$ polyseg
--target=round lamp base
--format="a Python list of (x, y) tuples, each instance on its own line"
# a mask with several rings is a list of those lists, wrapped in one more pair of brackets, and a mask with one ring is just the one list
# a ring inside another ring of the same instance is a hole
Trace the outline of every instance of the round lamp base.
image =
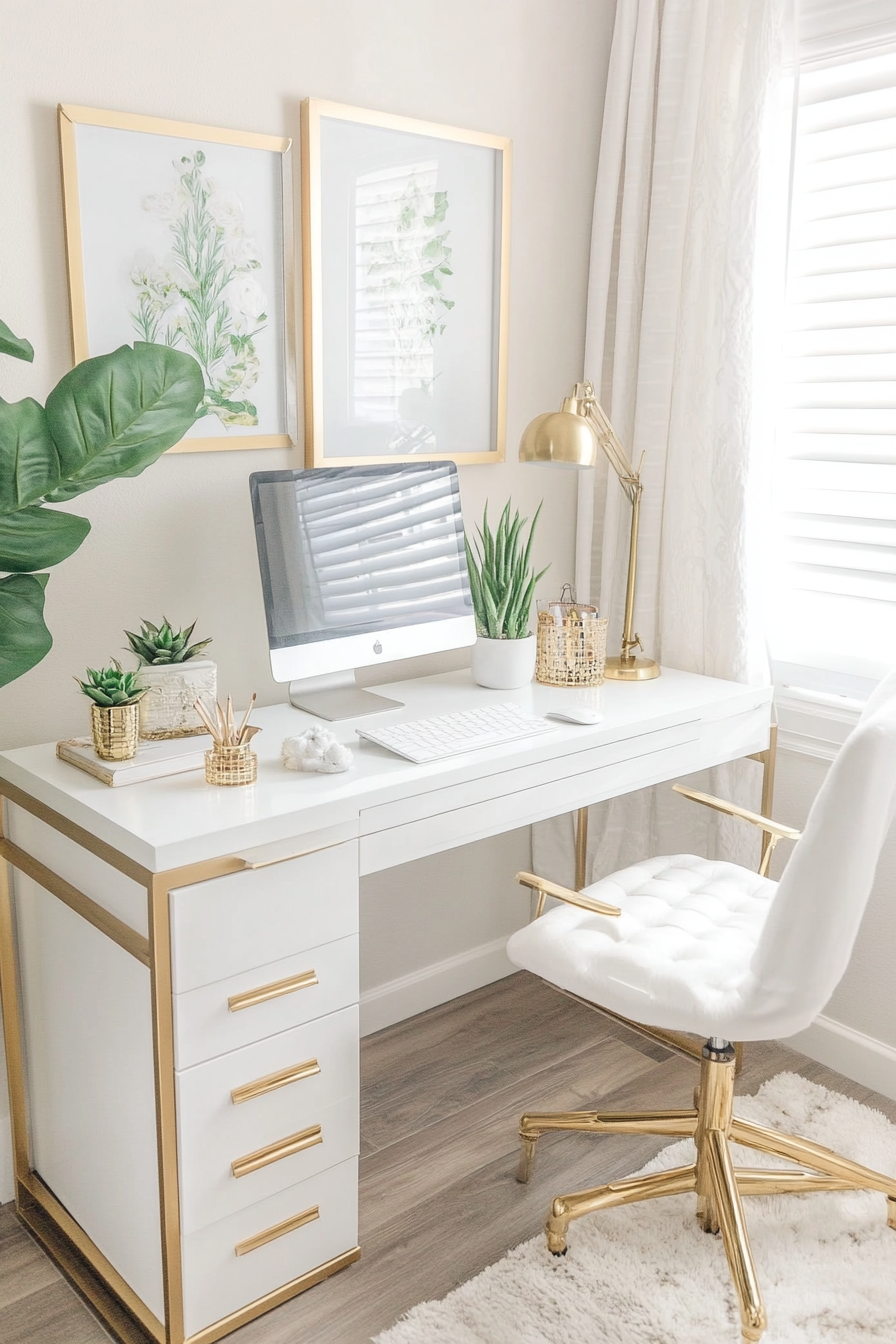
[(660, 674), (660, 665), (656, 662), (649, 659), (630, 657), (624, 659), (620, 657), (606, 658), (604, 675), (607, 680), (640, 681), (657, 678)]

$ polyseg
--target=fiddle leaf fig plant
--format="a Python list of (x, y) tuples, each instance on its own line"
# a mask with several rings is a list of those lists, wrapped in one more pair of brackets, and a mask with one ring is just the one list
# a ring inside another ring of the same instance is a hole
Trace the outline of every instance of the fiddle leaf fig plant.
[[(49, 575), (39, 572), (66, 559), (81, 545), (91, 528), (87, 518), (47, 506), (63, 503), (121, 476), (137, 476), (183, 436), (195, 420), (204, 389), (201, 369), (191, 355), (164, 346), (138, 342), (77, 364), (50, 392), (45, 407), (31, 397), (12, 404), (0, 399), (0, 575), (0, 687), (16, 679), (40, 662), (53, 644), (44, 620), (44, 594)], [(30, 362), (34, 353), (31, 345), (0, 320), (0, 353)]]

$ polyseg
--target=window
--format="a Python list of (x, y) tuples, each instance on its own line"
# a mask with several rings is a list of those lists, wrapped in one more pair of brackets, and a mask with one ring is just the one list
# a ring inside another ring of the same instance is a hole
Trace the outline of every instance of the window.
[[(774, 518), (770, 644), (777, 682), (859, 697), (896, 662), (896, 40), (886, 41), (885, 25), (876, 25), (872, 51), (862, 54), (854, 34), (826, 34), (824, 20), (834, 15), (834, 7), (817, 0), (806, 5), (799, 77), (785, 117), (795, 125), (786, 292), (781, 318), (781, 353), (772, 494)], [(856, 7), (867, 18), (880, 18), (883, 8), (861, 2)], [(896, 38), (896, 20), (889, 18), (890, 38)]]

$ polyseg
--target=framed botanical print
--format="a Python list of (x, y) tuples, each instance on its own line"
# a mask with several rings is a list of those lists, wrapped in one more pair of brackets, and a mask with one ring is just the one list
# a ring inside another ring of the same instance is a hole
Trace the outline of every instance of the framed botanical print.
[(507, 139), (308, 98), (302, 105), (302, 137), (305, 417), (306, 466), (451, 459), (461, 464), (502, 461), (505, 441), (511, 146)]
[(292, 212), (289, 139), (60, 104), (59, 121), (74, 361), (79, 361), (140, 340), (170, 345), (194, 355), (202, 370), (206, 390), (195, 425), (173, 451), (290, 447), (296, 439)]

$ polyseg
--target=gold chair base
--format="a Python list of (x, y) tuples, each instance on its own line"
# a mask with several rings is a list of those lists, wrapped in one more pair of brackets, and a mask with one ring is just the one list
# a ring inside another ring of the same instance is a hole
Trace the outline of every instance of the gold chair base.
[[(745, 1196), (859, 1189), (877, 1190), (887, 1196), (887, 1224), (896, 1231), (896, 1179), (868, 1169), (808, 1140), (765, 1127), (733, 1116), (734, 1052), (732, 1047), (704, 1047), (700, 1084), (694, 1109), (628, 1113), (574, 1112), (525, 1114), (520, 1121), (521, 1153), (517, 1179), (525, 1184), (531, 1175), (537, 1140), (543, 1133), (573, 1131), (598, 1134), (629, 1133), (694, 1138), (697, 1156), (693, 1165), (626, 1179), (555, 1198), (545, 1228), (549, 1252), (565, 1255), (569, 1222), (600, 1210), (673, 1194), (696, 1193), (697, 1217), (705, 1232), (720, 1232), (740, 1309), (742, 1341), (756, 1344), (766, 1328), (766, 1318), (746, 1230), (742, 1201)], [(734, 1167), (728, 1142), (738, 1143), (798, 1164), (795, 1168), (777, 1169)]]

